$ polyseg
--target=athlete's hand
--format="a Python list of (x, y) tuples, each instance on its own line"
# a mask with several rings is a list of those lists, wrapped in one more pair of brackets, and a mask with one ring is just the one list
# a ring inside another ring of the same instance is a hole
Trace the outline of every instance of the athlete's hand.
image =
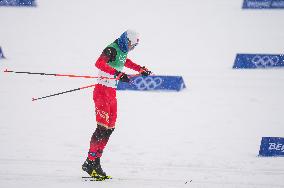
[(115, 75), (118, 77), (116, 78), (123, 82), (130, 82), (130, 80), (127, 74), (124, 73), (120, 71), (116, 71)]
[(141, 66), (139, 73), (143, 76), (150, 76), (148, 75), (152, 74), (152, 72), (148, 70), (144, 65), (142, 68)]

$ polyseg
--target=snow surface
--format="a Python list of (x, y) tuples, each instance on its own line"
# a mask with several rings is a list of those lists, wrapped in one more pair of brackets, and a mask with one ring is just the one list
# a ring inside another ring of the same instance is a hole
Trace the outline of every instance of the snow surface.
[(104, 47), (129, 28), (135, 29), (141, 33), (141, 44), (128, 56), (134, 61), (161, 75), (182, 75), (188, 88), (180, 92), (144, 92), (124, 91), (118, 92), (119, 115), (117, 121), (117, 126), (103, 155), (102, 162), (104, 170), (117, 179), (106, 182), (83, 182), (80, 177), (86, 175), (80, 168), (86, 157), (90, 138), (96, 126), (91, 88), (34, 102), (30, 99), (93, 84), (95, 80), (0, 73), (0, 188), (89, 187), (126, 188), (141, 187), (153, 188), (162, 187), (251, 188), (284, 187), (284, 158), (267, 158), (257, 157), (261, 138), (265, 136), (284, 136), (283, 120), (284, 92), (284, 69), (258, 70), (232, 70), (235, 53), (283, 53), (284, 35), (284, 10), (241, 10), (242, 0), (159, 0), (151, 1), (109, 0), (105, 1), (91, 0), (78, 1), (72, 0), (54, 0), (42, 1), (38, 0), (38, 8), (0, 8), (0, 44), (7, 59), (0, 61), (1, 71), (7, 68), (17, 71), (95, 75), (94, 63)]

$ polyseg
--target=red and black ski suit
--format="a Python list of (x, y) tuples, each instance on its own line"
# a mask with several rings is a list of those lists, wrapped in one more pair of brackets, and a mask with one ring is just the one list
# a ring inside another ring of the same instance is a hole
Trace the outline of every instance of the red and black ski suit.
[[(117, 116), (117, 109), (116, 88), (116, 84), (109, 83), (118, 81), (113, 79), (100, 79), (95, 87), (93, 93), (93, 99), (95, 104), (96, 120), (98, 125), (96, 129), (91, 138), (89, 152), (87, 157), (91, 160), (101, 157), (104, 149), (108, 141), (110, 136), (114, 130)], [(117, 70), (108, 65), (110, 58), (107, 54), (103, 53), (96, 62), (95, 66), (99, 69), (99, 75), (106, 77), (114, 78), (115, 73), (116, 74)], [(129, 59), (126, 59), (124, 66), (139, 72), (142, 67), (136, 64)]]

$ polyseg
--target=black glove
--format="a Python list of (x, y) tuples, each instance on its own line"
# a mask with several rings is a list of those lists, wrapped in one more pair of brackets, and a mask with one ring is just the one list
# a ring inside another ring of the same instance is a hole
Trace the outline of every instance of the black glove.
[(130, 82), (130, 80), (127, 74), (124, 73), (120, 71), (116, 71), (115, 75), (116, 75), (119, 80), (123, 82)]
[(150, 76), (148, 75), (152, 74), (152, 72), (148, 70), (148, 69), (144, 66), (140, 68), (140, 71), (139, 71), (142, 76)]

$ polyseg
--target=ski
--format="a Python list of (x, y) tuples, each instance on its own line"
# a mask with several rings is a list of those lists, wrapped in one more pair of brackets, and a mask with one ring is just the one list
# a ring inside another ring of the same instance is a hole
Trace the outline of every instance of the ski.
[(81, 178), (85, 181), (103, 181), (108, 180), (113, 178), (109, 176), (103, 177), (94, 177), (84, 176)]

